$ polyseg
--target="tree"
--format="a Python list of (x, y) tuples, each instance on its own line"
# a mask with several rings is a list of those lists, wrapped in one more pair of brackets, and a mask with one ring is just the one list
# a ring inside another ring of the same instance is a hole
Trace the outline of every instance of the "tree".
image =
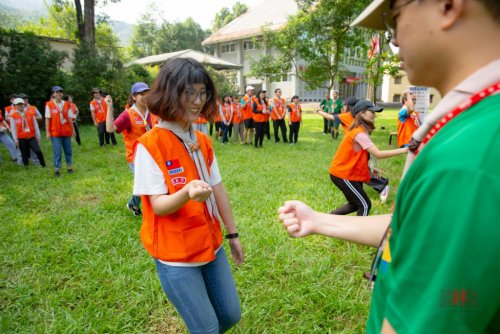
[(38, 22), (30, 21), (20, 25), (18, 28), (19, 31), (28, 32), (28, 31), (40, 36), (44, 36), (67, 39), (76, 40), (78, 32), (76, 18), (75, 20), (76, 11), (73, 5), (69, 3), (64, 3), (60, 5), (52, 5), (47, 7), (49, 16), (40, 18)]
[(154, 45), (154, 52), (156, 54), (190, 49), (202, 51), (202, 47), (201, 42), (205, 39), (206, 34), (199, 24), (189, 17), (185, 21), (172, 23), (164, 22), (158, 31)]
[(233, 20), (239, 16), (245, 13), (248, 9), (247, 5), (242, 3), (241, 4), (239, 1), (234, 4), (232, 8), (232, 13), (227, 7), (223, 7), (216, 15), (214, 19), (213, 28), (214, 32), (226, 25)]
[(274, 32), (264, 27), (264, 36), (263, 41), (267, 47), (279, 49), (279, 56), (268, 55), (257, 62), (251, 62), (251, 75), (258, 77), (283, 76), (291, 71), (298, 77), (306, 83), (309, 89), (324, 88), (331, 90), (338, 79), (341, 68), (340, 62), (346, 48), (353, 47), (361, 44), (363, 35), (358, 28), (350, 29), (350, 23), (354, 18), (367, 4), (369, 0), (352, 1), (348, 0), (322, 0), (318, 2), (311, 0), (297, 0), (298, 8), (298, 14), (289, 17), (286, 27)]

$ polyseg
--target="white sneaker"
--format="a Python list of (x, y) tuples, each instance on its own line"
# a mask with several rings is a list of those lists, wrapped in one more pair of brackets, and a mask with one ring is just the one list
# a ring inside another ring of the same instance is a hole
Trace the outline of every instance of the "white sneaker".
[(380, 194), (380, 198), (382, 202), (382, 203), (386, 203), (386, 202), (388, 198), (390, 189), (389, 185), (386, 185)]

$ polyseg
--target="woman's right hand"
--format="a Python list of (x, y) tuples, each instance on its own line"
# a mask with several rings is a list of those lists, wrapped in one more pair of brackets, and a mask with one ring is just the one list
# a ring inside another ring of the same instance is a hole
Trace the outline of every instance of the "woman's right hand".
[(191, 199), (198, 202), (203, 202), (209, 198), (209, 197), (212, 193), (212, 189), (209, 184), (203, 181), (199, 180), (193, 180), (187, 184), (185, 188), (190, 199)]

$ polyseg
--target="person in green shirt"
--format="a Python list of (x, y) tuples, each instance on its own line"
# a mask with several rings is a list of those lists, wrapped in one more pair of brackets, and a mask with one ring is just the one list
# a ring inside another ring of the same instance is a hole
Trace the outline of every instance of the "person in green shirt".
[(491, 43), (500, 38), (500, 3), (496, 0), (375, 0), (352, 24), (377, 29), (387, 29), (392, 36), (392, 43), (397, 46), (410, 82), (415, 85), (435, 87), (444, 97), (412, 137), (404, 176), (399, 187), (393, 214), (363, 217), (337, 216), (315, 211), (300, 201), (287, 201), (279, 210), (279, 217), (290, 236), (297, 237), (319, 234), (379, 248), (370, 277), (375, 284), (367, 327), (367, 333), (500, 333), (500, 264), (498, 258), (500, 251), (499, 205), (500, 201), (500, 139), (500, 43)]
[[(333, 112), (333, 101), (330, 97), (330, 93), (328, 91), (325, 95), (325, 99), (323, 99), (320, 103), (320, 109), (324, 111), (325, 113), (332, 114)], [(332, 130), (330, 130), (333, 123), (329, 120), (325, 118), (325, 119), (322, 120), (324, 121), (323, 132), (324, 135), (328, 134)]]
[[(343, 106), (342, 100), (339, 97), (339, 92), (338, 90), (334, 90), (333, 95), (333, 115), (337, 115), (341, 113)], [(338, 138), (340, 121), (336, 118), (332, 121), (328, 121), (333, 123), (331, 126), (331, 131), (332, 137), (335, 141)]]

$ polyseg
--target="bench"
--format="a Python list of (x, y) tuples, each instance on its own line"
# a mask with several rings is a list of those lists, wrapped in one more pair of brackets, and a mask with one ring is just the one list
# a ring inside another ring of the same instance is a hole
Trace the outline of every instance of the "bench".
[(395, 137), (397, 136), (397, 132), (390, 132), (389, 141), (389, 145), (391, 145), (393, 136)]

